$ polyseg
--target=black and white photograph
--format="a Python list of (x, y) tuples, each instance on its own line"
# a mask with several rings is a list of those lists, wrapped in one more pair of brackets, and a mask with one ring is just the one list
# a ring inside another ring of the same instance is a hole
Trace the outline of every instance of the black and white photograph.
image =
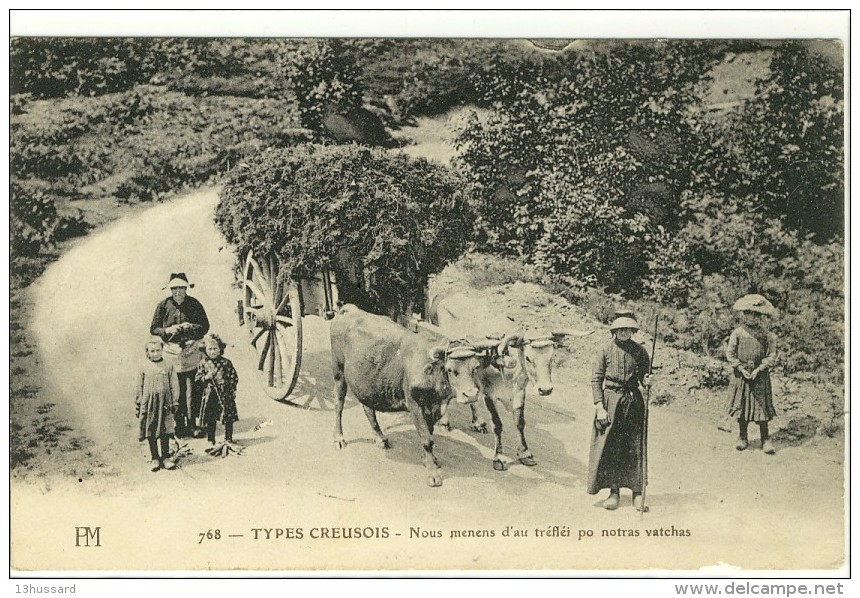
[(9, 47), (9, 556), (11, 577), (256, 575), (513, 576), (847, 577), (850, 573), (850, 428), (848, 390), (848, 117), (849, 11), (486, 11), (11, 11)]

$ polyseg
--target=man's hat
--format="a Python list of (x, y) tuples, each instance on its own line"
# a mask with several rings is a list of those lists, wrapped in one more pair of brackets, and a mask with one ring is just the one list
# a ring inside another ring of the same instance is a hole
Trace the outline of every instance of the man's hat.
[(632, 312), (616, 312), (613, 320), (610, 326), (610, 331), (626, 328), (634, 329), (638, 331), (640, 327)]
[(168, 285), (164, 288), (189, 287), (193, 288), (195, 286), (189, 283), (186, 275), (183, 271), (179, 273), (171, 273)]
[(747, 311), (761, 313), (770, 316), (774, 316), (778, 314), (777, 310), (766, 298), (759, 294), (748, 294), (737, 300), (733, 306), (734, 311), (742, 312)]

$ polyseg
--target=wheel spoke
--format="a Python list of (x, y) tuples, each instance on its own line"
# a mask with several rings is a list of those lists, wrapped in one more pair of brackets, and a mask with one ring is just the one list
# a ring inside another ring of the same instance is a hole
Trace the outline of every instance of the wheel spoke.
[(263, 269), (260, 264), (253, 256), (253, 254), (249, 254), (248, 260), (251, 265), (253, 269), (253, 273), (259, 276), (264, 282), (268, 284), (270, 279), (266, 272)]
[(265, 327), (260, 327), (259, 329), (253, 337), (251, 341), (252, 346), (256, 347), (257, 342), (260, 338), (267, 330)]
[(246, 280), (245, 282), (246, 288), (250, 290), (254, 297), (256, 299), (264, 304), (269, 302), (268, 296), (264, 293), (262, 289), (255, 281), (251, 280)]
[[(280, 314), (286, 305), (289, 300), (291, 293), (286, 289), (282, 294), (278, 303), (277, 302), (277, 307), (275, 311), (276, 314)], [(287, 285), (282, 285), (285, 286)]]
[(283, 285), (279, 280), (279, 266), (276, 257), (271, 252), (268, 257), (270, 272), (270, 285), (272, 289), (272, 301), (273, 305), (278, 305), (284, 292)]
[(292, 318), (280, 315), (276, 315), (276, 323), (281, 325), (285, 327), (285, 328), (289, 328), (294, 326), (294, 319)]
[[(275, 386), (274, 381), (274, 375), (276, 362), (277, 342), (277, 338), (275, 338), (275, 342), (269, 342), (270, 354), (269, 364), (267, 376), (268, 384), (271, 388)], [(274, 330), (270, 331), (270, 336), (277, 336)]]
[(281, 368), (282, 373), (286, 374), (287, 370), (284, 361), (286, 361), (286, 366), (292, 368), (294, 361), (294, 355), (291, 347), (287, 345), (286, 341), (285, 334), (292, 334), (289, 331), (283, 332), (276, 328), (275, 337), (276, 344), (282, 357)]
[(245, 309), (248, 315), (251, 346), (257, 353), (258, 379), (266, 394), (273, 399), (280, 400), (286, 399), (296, 382), (301, 361), (301, 337), (302, 333), (301, 310), (301, 296), (294, 281), (280, 279), (280, 261), (275, 253), (256, 254), (249, 252), (245, 259), (243, 286)]
[(262, 372), (265, 364), (266, 357), (269, 351), (271, 344), (272, 337), (271, 334), (271, 330), (270, 333), (267, 337), (262, 350), (259, 357), (257, 369)]

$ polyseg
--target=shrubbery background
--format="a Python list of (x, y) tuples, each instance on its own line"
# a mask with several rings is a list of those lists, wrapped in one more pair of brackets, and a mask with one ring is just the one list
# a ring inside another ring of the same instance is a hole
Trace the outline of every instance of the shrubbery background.
[[(774, 327), (784, 342), (782, 366), (788, 375), (841, 384), (844, 374), (844, 122), (842, 49), (830, 42), (759, 43), (748, 41), (595, 42), (575, 50), (548, 53), (520, 40), (342, 40), (130, 39), (32, 39), (13, 39), (10, 50), (11, 101), (11, 259), (19, 261), (86, 227), (60, 205), (93, 197), (115, 197), (125, 201), (161, 199), (181, 190), (261, 167), (310, 140), (331, 142), (322, 129), (327, 109), (372, 112), (390, 129), (460, 106), (479, 108), (458, 136), (456, 170), (475, 186), (475, 234), (468, 241), (471, 249), (527, 262), (541, 278), (605, 320), (618, 303), (629, 303), (644, 315), (660, 311), (668, 325), (666, 338), (679, 347), (717, 355), (733, 323), (730, 306), (740, 294), (765, 293), (782, 311)], [(730, 69), (748, 73), (745, 92), (721, 96), (720, 78)]]

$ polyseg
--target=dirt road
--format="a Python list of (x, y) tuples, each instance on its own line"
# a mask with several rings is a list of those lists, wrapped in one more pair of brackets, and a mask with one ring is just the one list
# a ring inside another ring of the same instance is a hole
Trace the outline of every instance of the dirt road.
[[(49, 489), (14, 480), (11, 490), (13, 567), (17, 569), (156, 570), (209, 569), (215, 570), (410, 569), (694, 570), (703, 567), (812, 570), (840, 568), (844, 562), (843, 473), (841, 461), (801, 447), (787, 447), (771, 458), (758, 450), (736, 453), (730, 436), (690, 414), (652, 408), (649, 501), (653, 510), (641, 519), (623, 494), (622, 508), (613, 513), (594, 506), (604, 495), (588, 496), (584, 491), (592, 410), (587, 386), (588, 356), (605, 331), (571, 344), (555, 371), (556, 390), (549, 398), (529, 395), (527, 436), (538, 463), (533, 469), (514, 462), (503, 473), (491, 469), (492, 437), (467, 431), (467, 410), (453, 410), (453, 432), (437, 435), (436, 451), (445, 479), (442, 488), (426, 487), (417, 436), (407, 417), (396, 415), (379, 418), (393, 445), (385, 452), (375, 447), (364, 413), (352, 402), (343, 416), (347, 449), (337, 451), (332, 441), (334, 414), (326, 409), (305, 409), (267, 399), (255, 384), (249, 352), (235, 315), (234, 258), (211, 222), (217, 193), (205, 189), (121, 221), (86, 240), (51, 267), (37, 284), (33, 325), (44, 366), (44, 385), (76, 431), (91, 438), (114, 473), (86, 479), (53, 479)], [(164, 295), (169, 272), (186, 271), (195, 286), (189, 293), (201, 300), (239, 373), (237, 441), (246, 446), (245, 456), (214, 459), (204, 454), (205, 440), (188, 441), (193, 452), (177, 471), (149, 473), (144, 447), (137, 442), (130, 386), (155, 305)], [(325, 403), (332, 391), (327, 323), (308, 316), (298, 402)], [(555, 299), (547, 298), (533, 316), (538, 324), (549, 317), (573, 327), (592, 326), (573, 307), (557, 312)], [(510, 307), (511, 297), (492, 289), (481, 293), (480, 308), (490, 313)], [(82, 528), (100, 529), (100, 550), (76, 550)], [(510, 293), (542, 291), (521, 284)], [(502, 413), (511, 430), (510, 413)]]

